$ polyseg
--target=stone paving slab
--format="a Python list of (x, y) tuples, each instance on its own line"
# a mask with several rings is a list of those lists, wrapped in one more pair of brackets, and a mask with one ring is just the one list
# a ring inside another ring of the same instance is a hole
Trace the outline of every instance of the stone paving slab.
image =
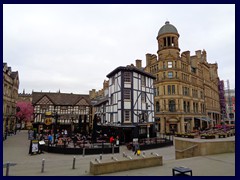
[[(100, 158), (100, 155), (85, 155), (84, 157), (81, 155), (75, 155), (76, 160), (75, 163), (75, 169), (72, 169), (74, 155), (68, 155), (49, 153), (45, 152), (44, 154), (30, 155), (28, 153), (30, 141), (27, 138), (27, 131), (24, 130), (12, 136), (8, 136), (7, 140), (3, 142), (3, 164), (8, 162), (12, 163), (16, 163), (16, 165), (9, 168), (9, 176), (92, 176), (89, 173), (89, 168), (90, 162)], [(155, 167), (126, 171), (108, 174), (104, 174), (103, 176), (172, 176), (172, 168), (178, 166), (185, 166), (191, 168), (193, 171), (193, 176), (235, 176), (235, 153), (218, 154), (209, 156), (203, 156), (185, 159), (175, 160), (175, 150), (174, 145), (170, 147), (167, 147), (149, 150), (145, 151), (146, 155), (151, 155), (151, 153), (156, 153), (161, 156), (163, 156), (163, 166), (159, 166)], [(119, 158), (122, 158), (123, 152), (134, 158), (142, 158), (133, 155), (134, 152), (127, 150), (126, 146), (121, 146), (120, 153), (114, 154), (102, 154), (102, 160), (111, 160), (112, 156)], [(41, 172), (42, 164), (42, 159), (45, 159), (44, 173)], [(6, 173), (6, 168), (2, 168), (4, 177)]]

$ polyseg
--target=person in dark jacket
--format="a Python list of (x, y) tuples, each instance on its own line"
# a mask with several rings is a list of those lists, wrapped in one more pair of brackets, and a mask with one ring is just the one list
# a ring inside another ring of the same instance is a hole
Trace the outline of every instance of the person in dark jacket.
[(136, 155), (138, 150), (140, 150), (139, 143), (135, 143), (134, 147), (135, 153), (134, 151), (134, 155)]
[(74, 149), (76, 147), (77, 141), (78, 139), (76, 134), (73, 139), (73, 141)]

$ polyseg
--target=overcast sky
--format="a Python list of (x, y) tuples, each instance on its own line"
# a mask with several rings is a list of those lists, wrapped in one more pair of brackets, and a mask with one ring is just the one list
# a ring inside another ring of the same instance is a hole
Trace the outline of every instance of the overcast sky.
[(41, 5), (34, 4), (32, 5), (20, 4), (16, 5), (8, 4), (3, 4), (3, 61), (12, 67), (12, 71), (18, 71), (20, 80), (19, 92), (25, 91), (27, 93), (43, 91), (54, 92), (60, 91), (66, 93), (88, 94), (89, 90), (94, 89), (98, 90), (102, 88), (103, 81), (107, 79), (106, 75), (119, 66), (125, 66), (131, 64), (135, 64), (135, 59), (141, 59), (143, 66), (147, 65), (145, 55), (148, 53), (157, 54), (158, 43), (156, 39), (159, 29), (164, 25), (167, 20), (176, 27), (180, 36), (179, 41), (179, 45), (181, 52), (189, 50), (192, 56), (196, 50), (201, 50), (205, 49), (207, 53), (207, 61), (210, 63), (218, 63), (218, 73), (221, 80), (229, 80), (231, 89), (235, 88), (235, 5), (218, 5), (214, 4), (198, 5), (188, 5), (184, 4), (174, 5), (149, 4), (133, 5), (128, 4), (116, 5), (111, 4), (87, 5), (80, 4), (68, 5), (64, 4), (60, 5), (53, 4)]

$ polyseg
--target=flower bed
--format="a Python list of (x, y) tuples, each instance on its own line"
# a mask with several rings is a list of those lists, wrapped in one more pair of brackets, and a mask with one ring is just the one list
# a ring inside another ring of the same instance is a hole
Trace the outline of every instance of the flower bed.
[(196, 137), (192, 134), (188, 134), (178, 133), (174, 135), (176, 136), (174, 137), (179, 137), (188, 138), (192, 138)]
[(176, 137), (184, 137), (184, 134), (180, 133), (176, 133), (175, 136)]
[(190, 134), (187, 134), (183, 136), (186, 138), (194, 138), (194, 135)]

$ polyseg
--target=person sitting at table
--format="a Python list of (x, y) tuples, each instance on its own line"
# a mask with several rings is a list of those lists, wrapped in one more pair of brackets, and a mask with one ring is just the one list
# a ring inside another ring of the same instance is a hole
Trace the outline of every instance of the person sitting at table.
[(77, 141), (76, 145), (78, 145), (80, 147), (82, 141), (81, 140), (80, 135), (77, 135)]
[(68, 146), (69, 144), (72, 140), (68, 135), (67, 140)]
[(62, 146), (63, 145), (63, 141), (62, 137), (59, 137), (57, 145)]

